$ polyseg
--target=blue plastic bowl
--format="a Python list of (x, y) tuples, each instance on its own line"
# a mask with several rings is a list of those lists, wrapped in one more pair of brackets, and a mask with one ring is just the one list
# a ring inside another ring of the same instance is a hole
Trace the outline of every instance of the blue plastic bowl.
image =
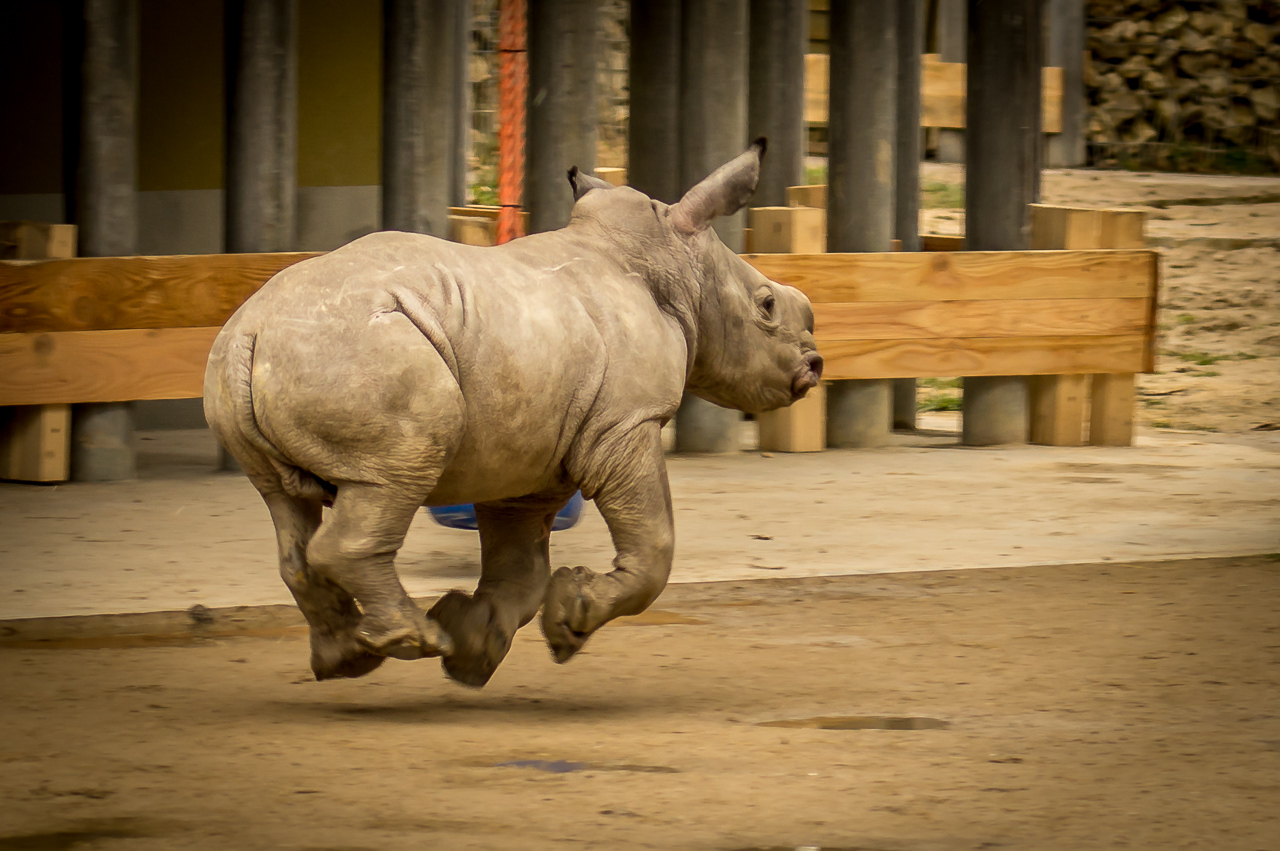
[[(429, 507), (430, 516), (441, 525), (452, 528), (468, 530), (479, 530), (473, 504)], [(579, 521), (584, 501), (581, 492), (577, 491), (569, 501), (557, 514), (553, 522), (552, 531), (560, 531), (572, 527)]]

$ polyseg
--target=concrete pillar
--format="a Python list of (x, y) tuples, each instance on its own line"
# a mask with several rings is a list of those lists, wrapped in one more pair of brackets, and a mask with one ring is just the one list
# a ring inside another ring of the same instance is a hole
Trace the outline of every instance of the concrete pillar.
[(132, 404), (118, 403), (77, 405), (74, 409), (71, 439), (71, 470), (73, 481), (97, 482), (118, 481), (136, 478), (136, 451), (134, 443), (134, 428)]
[[(1021, 250), (1030, 248), (1030, 205), (1039, 199), (1041, 139), (1041, 74), (1043, 42), (1040, 0), (970, 0), (966, 123), (969, 143), (966, 173), (966, 247), (971, 250)], [(1029, 427), (1028, 381), (1022, 376), (965, 377), (963, 442), (973, 445), (1026, 443)]]
[[(941, 62), (963, 63), (967, 62), (967, 32), (968, 0), (937, 0), (936, 39), (939, 58)], [(937, 158), (939, 162), (965, 163), (965, 129), (942, 128), (939, 132)]]
[(787, 206), (786, 187), (805, 183), (804, 67), (808, 40), (808, 5), (790, 0), (750, 0), (748, 139), (767, 136), (769, 144), (757, 189), (750, 203), (752, 207)]
[[(830, 18), (830, 75), (828, 223), (828, 251), (837, 252), (888, 251), (891, 247), (895, 215), (895, 148), (899, 142), (896, 111), (898, 68), (897, 27), (898, 14), (894, 0), (862, 0), (856, 3), (833, 3)], [(891, 425), (892, 387), (890, 380), (832, 383), (828, 390), (827, 443), (834, 447), (878, 446), (887, 441)]]
[(1086, 144), (1086, 97), (1083, 76), (1084, 53), (1086, 45), (1085, 4), (1077, 0), (1047, 0), (1046, 7), (1047, 64), (1063, 68), (1062, 132), (1047, 136), (1045, 164), (1050, 167), (1072, 167), (1084, 165), (1087, 157)]
[[(137, 253), (137, 132), (139, 24), (137, 0), (84, 0), (80, 159), (77, 184), (77, 213), (81, 256), (116, 256)], [(110, 481), (135, 478), (137, 472), (131, 406), (126, 403), (76, 405), (73, 409), (71, 463), (71, 477), (78, 481)]]
[[(923, 144), (923, 132), (920, 125), (921, 95), (921, 66), (924, 37), (925, 0), (898, 0), (897, 33), (898, 39), (896, 127), (894, 238), (900, 241), (902, 251), (920, 251), (919, 220), (920, 192), (919, 175)], [(893, 429), (912, 430), (917, 426), (916, 378), (906, 378), (893, 381)]]
[(630, 47), (630, 97), (628, 183), (635, 188), (664, 203), (674, 203), (681, 195), (679, 106), (680, 102), (681, 0), (648, 0), (632, 4)]
[[(685, 5), (683, 12), (680, 96), (679, 101), (681, 192), (686, 191), (721, 165), (741, 153), (747, 146), (748, 94), (747, 90), (748, 0), (702, 0)], [(741, 253), (745, 211), (716, 220), (715, 230), (730, 249)]]
[(472, 100), (469, 76), (470, 72), (472, 15), (472, 0), (451, 0), (456, 6), (453, 22), (452, 46), (451, 53), (454, 65), (452, 76), (454, 120), (453, 166), (450, 183), (449, 206), (463, 206), (467, 204), (469, 184), (468, 161), (471, 151), (471, 122)]
[[(719, 166), (741, 153), (747, 145), (747, 90), (748, 0), (704, 0), (684, 5), (681, 26), (681, 77), (679, 86), (680, 166), (680, 194), (701, 180)], [(736, 452), (741, 414), (686, 394), (676, 417), (676, 450), (682, 452)], [(714, 226), (721, 239), (735, 252), (743, 251), (742, 230), (745, 212), (718, 219)]]
[(830, 382), (827, 389), (827, 445), (832, 448), (869, 448), (883, 445), (889, 441), (893, 402), (892, 382), (883, 380), (843, 380)]
[(595, 97), (596, 89), (599, 0), (531, 0), (529, 7), (529, 75), (525, 206), (530, 212), (530, 231), (536, 233), (567, 226), (573, 204), (572, 192), (565, 175), (573, 165), (590, 174), (595, 169), (598, 113)]
[(226, 0), (226, 33), (228, 81), (227, 154), (225, 205), (225, 246), (229, 253), (289, 251), (296, 246), (297, 101), (297, 0)]
[(382, 228), (448, 237), (448, 209), (456, 193), (455, 178), (462, 165), (462, 152), (458, 147), (457, 125), (467, 117), (459, 111), (456, 76), (459, 71), (458, 19), (465, 15), (465, 4), (454, 0), (384, 0), (384, 51), (382, 165)]

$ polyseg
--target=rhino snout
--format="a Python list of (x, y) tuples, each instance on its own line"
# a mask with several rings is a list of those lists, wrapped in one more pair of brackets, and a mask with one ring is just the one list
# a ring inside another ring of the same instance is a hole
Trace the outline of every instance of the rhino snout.
[(793, 401), (798, 400), (804, 396), (808, 390), (818, 385), (823, 371), (823, 359), (817, 352), (811, 351), (804, 355), (792, 381), (792, 391)]

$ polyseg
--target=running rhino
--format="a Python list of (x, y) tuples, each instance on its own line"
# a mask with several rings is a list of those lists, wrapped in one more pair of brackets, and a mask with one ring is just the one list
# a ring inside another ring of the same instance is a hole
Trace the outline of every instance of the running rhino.
[[(281, 574), (310, 625), (312, 668), (317, 679), (367, 675), (387, 658), (441, 657), (450, 677), (476, 687), (486, 683), (509, 649), (515, 632), (542, 610), (541, 628), (557, 662), (564, 663), (607, 621), (647, 609), (667, 584), (674, 548), (673, 516), (659, 429), (673, 417), (685, 389), (721, 406), (757, 413), (792, 404), (818, 383), (823, 363), (815, 348), (811, 304), (798, 290), (771, 282), (728, 249), (709, 225), (743, 207), (755, 188), (766, 143), (762, 138), (670, 206), (571, 169), (575, 205), (568, 227), (491, 247), (472, 247), (412, 233), (378, 232), (277, 273), (231, 317), (213, 344), (205, 379), (205, 414), (220, 444), (237, 459), (266, 502), (276, 530)], [(393, 563), (419, 507), (474, 502), (480, 531), (482, 574), (474, 594), (451, 590), (425, 614), (406, 596)], [(552, 518), (578, 488), (599, 507), (618, 553), (608, 574), (579, 567), (550, 570), (549, 539)]]

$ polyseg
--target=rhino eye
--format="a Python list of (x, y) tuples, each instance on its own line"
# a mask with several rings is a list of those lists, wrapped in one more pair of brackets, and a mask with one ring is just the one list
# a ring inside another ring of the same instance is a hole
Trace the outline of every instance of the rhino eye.
[(773, 295), (767, 295), (761, 303), (760, 308), (765, 318), (770, 319), (774, 318), (776, 303)]

